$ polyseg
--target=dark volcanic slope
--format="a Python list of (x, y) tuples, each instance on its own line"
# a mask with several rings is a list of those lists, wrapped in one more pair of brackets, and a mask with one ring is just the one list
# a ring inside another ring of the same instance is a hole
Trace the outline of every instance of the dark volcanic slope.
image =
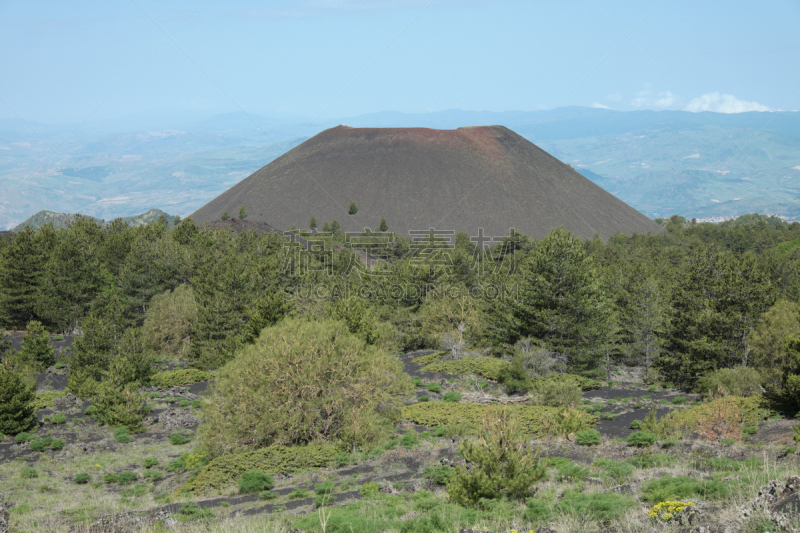
[[(198, 210), (190, 216), (200, 223), (218, 220), (224, 210), (235, 217), (241, 204), (245, 206), (249, 216), (281, 228), (292, 226), (306, 228), (311, 215), (320, 223), (337, 219), (345, 230), (358, 231), (365, 227), (376, 228), (383, 215), (391, 228), (406, 237), (409, 230), (435, 229), (462, 231), (474, 236), (482, 226), (486, 235), (504, 236), (513, 227), (532, 237), (543, 237), (553, 228), (561, 225), (587, 239), (599, 234), (604, 240), (618, 231), (628, 234), (662, 231), (658, 225), (514, 132), (502, 126), (469, 127), (452, 130), (438, 130), (419, 128), (354, 128), (339, 126), (320, 133), (259, 170)], [(347, 215), (350, 201), (355, 201), (360, 211), (355, 215)]]

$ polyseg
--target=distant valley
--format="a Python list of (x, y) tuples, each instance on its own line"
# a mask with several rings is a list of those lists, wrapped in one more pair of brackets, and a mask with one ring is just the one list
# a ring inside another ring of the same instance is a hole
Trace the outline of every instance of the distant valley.
[(341, 123), (359, 127), (414, 126), (449, 129), (467, 125), (500, 124), (516, 131), (652, 219), (676, 214), (704, 219), (758, 212), (800, 220), (800, 112), (726, 114), (671, 112), (624, 112), (587, 108), (563, 108), (550, 111), (493, 113), (456, 110), (425, 114), (381, 113), (327, 120), (310, 126), (243, 114), (222, 115), (176, 129), (116, 133), (79, 129), (66, 139), (71, 128), (31, 123), (35, 132), (21, 121), (0, 120), (0, 228), (11, 228), (41, 210), (69, 213), (78, 212), (108, 220), (121, 216), (133, 216), (154, 207), (171, 214), (186, 216), (266, 164), (319, 131)]

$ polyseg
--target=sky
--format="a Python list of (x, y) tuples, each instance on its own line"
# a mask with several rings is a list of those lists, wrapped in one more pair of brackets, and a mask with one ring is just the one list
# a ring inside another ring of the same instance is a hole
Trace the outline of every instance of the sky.
[(115, 2), (0, 2), (0, 117), (47, 123), (76, 123), (108, 120), (123, 123), (133, 117), (188, 117), (200, 119), (222, 113), (242, 111), (275, 117), (334, 118), (388, 110), (417, 113), (456, 109), (492, 111), (530, 111), (567, 106), (731, 112), (800, 109), (799, 1), (775, 0), (769, 2), (654, 0), (618, 1), (588, 0), (315, 0), (252, 2), (200, 0), (161, 2), (138, 0)]

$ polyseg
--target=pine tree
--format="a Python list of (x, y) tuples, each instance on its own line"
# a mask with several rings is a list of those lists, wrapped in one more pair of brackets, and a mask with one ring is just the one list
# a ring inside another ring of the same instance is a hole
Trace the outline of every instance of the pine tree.
[(170, 226), (167, 218), (164, 213), (160, 213), (158, 219), (157, 218), (157, 223), (166, 227)]
[(175, 215), (173, 221), (173, 227), (180, 225), (181, 221), (181, 217), (179, 215)]
[(242, 220), (246, 219), (247, 217), (247, 213), (244, 205), (241, 205), (239, 211), (239, 219)]
[(309, 226), (312, 231), (316, 229), (317, 227), (317, 222), (314, 216), (312, 216), (309, 223)]
[(576, 371), (590, 372), (599, 368), (607, 349), (612, 312), (611, 304), (592, 260), (586, 253), (582, 240), (561, 227), (551, 231), (549, 235), (541, 241), (528, 259), (521, 264), (519, 278), (519, 301), (512, 304), (515, 321), (518, 329), (516, 333), (521, 337), (533, 337), (544, 341), (553, 351), (568, 355), (572, 366)]
[(671, 313), (664, 354), (655, 361), (662, 373), (678, 384), (691, 386), (700, 378), (714, 370), (748, 364), (750, 349), (746, 338), (754, 329), (759, 318), (775, 301), (769, 280), (761, 270), (752, 254), (747, 254), (740, 259), (719, 251), (713, 245), (691, 256), (671, 299)]
[(31, 365), (38, 370), (42, 371), (54, 363), (54, 350), (50, 343), (50, 338), (48, 333), (42, 324), (37, 321), (31, 321), (27, 326), (25, 335), (23, 339), (19, 356), (22, 360)]
[(227, 211), (224, 211), (221, 216), (221, 220), (224, 221), (226, 221), (230, 219), (230, 216)]
[(357, 213), (358, 212), (358, 208), (355, 202), (351, 202), (348, 212), (351, 215), (353, 215)]
[(0, 255), (0, 316), (6, 328), (21, 329), (32, 320), (40, 320), (41, 316), (38, 312), (40, 293), (46, 263), (56, 239), (56, 233), (51, 226), (45, 226), (37, 232), (27, 226), (12, 236)]
[(379, 227), (379, 231), (384, 232), (386, 232), (388, 229), (388, 225), (384, 216), (383, 218), (382, 216)]
[(57, 328), (62, 331), (77, 327), (79, 322), (87, 313), (92, 302), (100, 292), (107, 278), (101, 266), (101, 228), (92, 220), (77, 216), (68, 231), (61, 234), (45, 268), (42, 286), (42, 296), (38, 312)]
[(34, 409), (34, 403), (35, 395), (32, 380), (27, 379), (20, 368), (15, 368), (11, 357), (0, 362), (0, 434), (13, 435), (30, 430), (36, 426), (37, 422)]

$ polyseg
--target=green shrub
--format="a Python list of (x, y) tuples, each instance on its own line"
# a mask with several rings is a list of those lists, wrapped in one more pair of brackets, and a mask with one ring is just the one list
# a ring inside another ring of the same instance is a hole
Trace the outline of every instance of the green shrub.
[(657, 385), (654, 384), (649, 386), (648, 385), (647, 390), (650, 392), (658, 392), (660, 391), (660, 387)]
[(178, 472), (186, 468), (186, 461), (181, 458), (170, 461), (165, 469), (171, 472)]
[(610, 413), (606, 412), (608, 413), (603, 413), (601, 414), (601, 418), (607, 420), (614, 420), (619, 417), (619, 414), (615, 413)]
[(526, 517), (533, 521), (545, 520), (549, 521), (557, 519), (560, 514), (585, 517), (587, 519), (603, 523), (620, 517), (636, 506), (636, 501), (629, 497), (614, 492), (586, 494), (574, 491), (566, 491), (562, 500), (554, 504), (538, 499), (528, 499)]
[(302, 488), (297, 488), (290, 493), (287, 496), (289, 500), (308, 498), (309, 494), (309, 490)]
[(595, 459), (594, 465), (599, 468), (611, 479), (618, 483), (622, 483), (632, 477), (635, 471), (635, 467), (629, 463), (625, 462), (620, 462), (609, 459), (602, 458), (600, 459)]
[(215, 458), (207, 465), (193, 478), (186, 482), (180, 490), (185, 492), (202, 493), (227, 487), (237, 483), (241, 475), (245, 472), (253, 470), (260, 470), (268, 474), (289, 474), (302, 470), (329, 466), (337, 456), (338, 451), (334, 445), (308, 445), (293, 447), (276, 446), (254, 451), (235, 454), (229, 454)]
[(161, 471), (154, 469), (149, 469), (144, 472), (142, 477), (154, 483), (163, 480), (165, 476)]
[(50, 391), (48, 392), (41, 392), (35, 393), (35, 398), (33, 404), (34, 410), (38, 411), (39, 410), (55, 407), (54, 400), (57, 398), (61, 398), (65, 396), (66, 392), (62, 391)]
[(214, 516), (213, 510), (206, 508), (200, 508), (198, 504), (194, 502), (187, 502), (189, 503), (184, 503), (178, 511), (179, 518), (185, 520), (192, 520), (207, 519)]
[(88, 416), (92, 416), (93, 415), (97, 412), (97, 407), (93, 405), (89, 405), (85, 410), (85, 414)]
[(413, 429), (408, 429), (404, 434), (400, 440), (400, 445), (407, 449), (413, 448), (419, 444), (419, 438), (417, 434)]
[(35, 435), (25, 432), (21, 432), (16, 435), (15, 440), (18, 443), (23, 443), (32, 441), (36, 439)]
[(424, 383), (419, 376), (414, 376), (411, 381), (414, 386), (417, 387), (424, 387), (425, 385)]
[(29, 447), (32, 451), (39, 452), (43, 452), (46, 447), (46, 446), (43, 441), (39, 440), (35, 440), (30, 442)]
[(66, 422), (66, 417), (64, 413), (55, 413), (51, 418), (51, 422), (54, 424), (62, 424)]
[(120, 426), (115, 429), (113, 433), (114, 440), (120, 443), (129, 443), (132, 439), (132, 438), (128, 429), (126, 426)]
[(451, 392), (447, 392), (443, 395), (442, 400), (446, 402), (456, 402), (456, 403), (460, 401), (462, 395), (461, 394), (456, 392), (450, 391)]
[(132, 471), (125, 471), (120, 473), (117, 477), (117, 481), (120, 485), (124, 485), (136, 482), (138, 478), (137, 474)]
[(631, 429), (638, 430), (642, 429), (644, 425), (643, 421), (639, 420), (633, 420), (630, 425), (629, 428)]
[(564, 407), (576, 405), (581, 401), (581, 388), (576, 381), (570, 380), (561, 380), (551, 379), (549, 380), (542, 380), (537, 384), (536, 389), (538, 403), (542, 405), (554, 407)]
[(100, 382), (97, 392), (93, 397), (93, 403), (97, 408), (94, 415), (98, 422), (110, 426), (125, 426), (132, 432), (142, 431), (143, 427), (145, 398), (139, 394), (139, 388), (137, 383), (129, 383), (122, 386), (111, 381)]
[(54, 363), (54, 349), (50, 343), (50, 337), (45, 327), (39, 321), (30, 321), (26, 327), (26, 332), (22, 342), (21, 348), (17, 355), (23, 361), (31, 365), (39, 371), (43, 371)]
[(685, 476), (674, 477), (666, 475), (663, 477), (645, 482), (642, 488), (642, 496), (645, 501), (652, 503), (657, 503), (663, 501), (683, 500), (696, 496), (706, 499), (721, 499), (729, 493), (728, 484), (714, 480), (705, 480), (701, 481)]
[(448, 494), (451, 500), (462, 505), (476, 505), (482, 500), (505, 498), (512, 500), (521, 500), (531, 493), (536, 483), (546, 475), (546, 469), (539, 461), (539, 451), (532, 453), (526, 446), (525, 440), (522, 435), (519, 421), (511, 415), (509, 409), (491, 406), (481, 425), (479, 438), (463, 441), (459, 446), (459, 452), (472, 467), (469, 472), (461, 465), (456, 468), (447, 484)]
[(672, 399), (672, 403), (676, 405), (681, 405), (686, 404), (686, 398), (684, 397), (680, 397), (680, 396)]
[(419, 402), (428, 402), (429, 400), (429, 396), (427, 395), (423, 395), (418, 398)]
[(143, 463), (143, 467), (146, 469), (152, 468), (158, 465), (159, 461), (154, 457), (148, 457), (144, 459)]
[(192, 368), (158, 372), (151, 377), (151, 383), (155, 386), (166, 388), (178, 386), (185, 386), (204, 381), (210, 380), (213, 376), (206, 372)]
[(659, 439), (656, 435), (647, 431), (637, 431), (630, 434), (626, 440), (629, 446), (633, 446), (640, 447), (649, 446), (655, 443)]
[(275, 484), (273, 477), (259, 470), (252, 470), (243, 473), (239, 480), (239, 493), (246, 494), (264, 491), (271, 491)]
[(425, 477), (437, 484), (441, 485), (445, 485), (449, 480), (455, 470), (453, 467), (444, 465), (438, 465), (438, 466), (427, 468), (424, 473)]
[(65, 442), (61, 439), (53, 439), (49, 446), (52, 450), (57, 451), (61, 450), (65, 446)]
[(83, 472), (82, 473), (78, 473), (74, 478), (74, 482), (77, 484), (87, 484), (91, 479), (91, 478), (90, 474)]
[(758, 431), (758, 426), (756, 425), (750, 425), (752, 426), (747, 426), (742, 429), (742, 434), (744, 438), (746, 438), (756, 434)]
[(721, 388), (727, 395), (736, 396), (749, 396), (761, 393), (761, 383), (762, 379), (760, 373), (755, 369), (751, 367), (736, 366), (738, 367), (719, 369), (711, 372), (699, 382), (701, 392), (706, 393), (710, 392), (716, 394)]
[(258, 499), (263, 501), (270, 500), (277, 498), (279, 495), (279, 493), (274, 491), (263, 491), (258, 494)]
[(442, 388), (439, 384), (435, 383), (431, 383), (426, 386), (428, 391), (436, 393), (441, 393), (442, 389)]
[(583, 467), (571, 462), (567, 462), (557, 466), (557, 479), (560, 481), (576, 481), (587, 476), (589, 472), (588, 468)]
[(636, 409), (640, 409), (640, 408), (644, 407), (645, 403), (640, 401), (634, 404), (634, 408)]
[(23, 479), (34, 479), (39, 477), (38, 473), (33, 467), (25, 466), (20, 471), (20, 477)]
[(598, 430), (590, 429), (576, 432), (576, 442), (580, 445), (585, 446), (598, 445), (602, 443), (602, 437)]
[(503, 371), (509, 367), (510, 363), (502, 359), (491, 357), (466, 357), (459, 360), (449, 361), (435, 361), (422, 368), (426, 371), (460, 375), (475, 375), (484, 377), (498, 382)]
[(110, 484), (117, 483), (118, 479), (118, 477), (116, 473), (111, 472), (105, 474), (103, 479), (105, 484)]
[(328, 493), (320, 493), (315, 495), (313, 502), (315, 507), (319, 508), (320, 507), (325, 507), (330, 506), (334, 501), (334, 496)]
[[(541, 438), (549, 435), (560, 436), (591, 428), (597, 421), (597, 417), (576, 409), (567, 409), (541, 406), (521, 405), (509, 405), (508, 410), (509, 415), (518, 420), (521, 431), (533, 438)], [(449, 427), (459, 424), (467, 424), (473, 427), (479, 426), (492, 406), (468, 403), (427, 402), (403, 407), (400, 412), (403, 419), (419, 425), (431, 427), (442, 426)]]
[(367, 344), (359, 337), (351, 333), (345, 323), (331, 320), (310, 321), (299, 318), (287, 318), (263, 330), (254, 344), (245, 346), (220, 370), (203, 418), (199, 434), (205, 446), (215, 455), (275, 445), (341, 441), (350, 446), (370, 445), (386, 435), (396, 420), (397, 408), (414, 390), (404, 374), (402, 364), (394, 355)]
[(177, 433), (170, 436), (170, 443), (174, 445), (182, 445), (186, 444), (190, 442), (190, 439), (189, 439), (184, 436), (180, 434)]
[(445, 426), (440, 426), (433, 428), (433, 435), (436, 437), (442, 437), (446, 435), (447, 429)]
[(629, 463), (640, 469), (667, 466), (678, 461), (677, 457), (668, 455), (663, 453), (654, 454), (644, 453), (643, 454), (637, 455), (626, 460)]

